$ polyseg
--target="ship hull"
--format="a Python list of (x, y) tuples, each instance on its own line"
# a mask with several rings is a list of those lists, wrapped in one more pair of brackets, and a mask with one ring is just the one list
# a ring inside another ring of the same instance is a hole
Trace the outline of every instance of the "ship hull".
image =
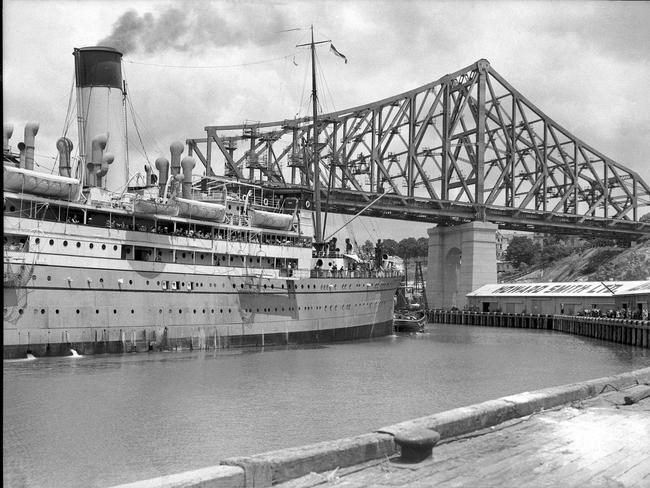
[(335, 277), (315, 278), (265, 277), (261, 274), (228, 276), (200, 273), (182, 272), (183, 266), (146, 263), (147, 269), (72, 267), (36, 264), (25, 273), (28, 283), (16, 286), (4, 285), (4, 330), (3, 359), (25, 358), (28, 353), (38, 357), (80, 354), (123, 353), (157, 350), (284, 346), (294, 344), (316, 344), (373, 338), (392, 334), (393, 297), (398, 279), (393, 277)]
[[(159, 351), (190, 350), (221, 350), (233, 348), (263, 348), (313, 344), (328, 344), (340, 342), (364, 340), (392, 335), (392, 321), (382, 322), (350, 327), (317, 330), (312, 329), (288, 331), (284, 333), (268, 333), (221, 335), (217, 332), (210, 335), (191, 334), (189, 331), (177, 330), (174, 338), (163, 337), (161, 341), (147, 340), (156, 338), (153, 334), (145, 338), (149, 332), (146, 328), (133, 330), (141, 339), (124, 341), (114, 339), (83, 342), (22, 344), (4, 345), (4, 359), (24, 359), (28, 353), (36, 357), (71, 356), (73, 351), (80, 355), (113, 354)], [(88, 328), (84, 333), (93, 336), (95, 328)]]

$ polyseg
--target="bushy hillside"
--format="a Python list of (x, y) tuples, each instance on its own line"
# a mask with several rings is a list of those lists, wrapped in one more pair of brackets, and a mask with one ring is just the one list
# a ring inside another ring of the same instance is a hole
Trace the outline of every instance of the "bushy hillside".
[(629, 248), (607, 247), (597, 247), (580, 250), (553, 263), (542, 268), (537, 268), (526, 274), (518, 276), (503, 277), (503, 281), (529, 282), (550, 282), (621, 280), (643, 280), (650, 279), (650, 241), (644, 241)]

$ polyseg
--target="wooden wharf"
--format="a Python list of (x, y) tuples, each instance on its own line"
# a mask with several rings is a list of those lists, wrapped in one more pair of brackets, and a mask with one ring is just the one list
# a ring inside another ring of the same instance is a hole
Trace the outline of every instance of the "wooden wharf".
[(334, 486), (338, 488), (389, 487), (421, 488), (426, 487), (452, 488), (459, 487), (505, 488), (534, 487), (599, 488), (612, 487), (640, 488), (650, 486), (650, 396), (630, 405), (626, 405), (624, 399), (627, 389), (618, 391), (610, 389), (598, 396), (502, 423), (492, 427), (442, 441), (434, 447), (432, 456), (422, 462), (410, 464), (399, 462), (398, 456), (322, 473), (314, 473), (277, 485), (283, 488), (305, 488)]
[(454, 310), (431, 310), (427, 312), (427, 320), (432, 323), (497, 327), (504, 327), (530, 329), (545, 329), (594, 338), (617, 343), (647, 348), (650, 348), (650, 320), (641, 320), (550, 314), (515, 314), (495, 312), (478, 312)]

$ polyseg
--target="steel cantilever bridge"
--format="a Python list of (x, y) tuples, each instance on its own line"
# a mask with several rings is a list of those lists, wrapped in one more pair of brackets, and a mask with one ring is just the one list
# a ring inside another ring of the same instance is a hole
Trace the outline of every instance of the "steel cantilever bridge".
[(309, 117), (281, 121), (205, 127), (207, 138), (187, 140), (190, 150), (205, 164), (207, 175), (215, 175), (215, 167), (234, 177), (311, 198), (314, 160), (319, 161), (323, 208), (331, 212), (355, 214), (385, 192), (383, 197), (365, 211), (364, 215), (451, 225), (473, 221), (493, 222), (506, 229), (577, 234), (627, 239), (650, 235), (650, 222), (641, 219), (650, 207), (650, 187), (637, 173), (614, 161), (568, 132), (529, 101), (482, 59), (463, 69), (419, 88), (373, 103), (319, 116), (317, 126), (317, 158), (313, 153), (313, 119)]

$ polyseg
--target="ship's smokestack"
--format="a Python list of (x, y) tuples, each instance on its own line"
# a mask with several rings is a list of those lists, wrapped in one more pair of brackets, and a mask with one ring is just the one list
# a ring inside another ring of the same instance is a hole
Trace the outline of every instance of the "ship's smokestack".
[[(108, 139), (108, 134), (104, 133), (95, 136), (91, 142), (91, 161), (87, 165), (87, 176), (86, 180), (88, 186), (101, 186), (101, 178), (106, 175), (108, 168), (107, 163), (104, 162), (104, 150), (106, 147)], [(104, 164), (106, 164), (106, 168), (103, 168)]]
[(192, 174), (192, 170), (195, 166), (195, 161), (193, 157), (187, 156), (181, 161), (181, 165), (183, 170), (182, 197), (186, 199), (191, 199)]
[(164, 193), (169, 174), (169, 167), (170, 163), (167, 159), (163, 157), (156, 158), (155, 164), (156, 168), (159, 172), (159, 197), (165, 197)]
[(19, 167), (24, 169), (25, 165), (25, 147), (26, 147), (24, 142), (19, 142), (17, 146), (19, 151)]
[(3, 131), (3, 152), (5, 153), (9, 153), (10, 151), (9, 141), (12, 137), (14, 128), (13, 124), (4, 124)]
[(108, 163), (102, 159), (94, 160), (91, 155), (93, 138), (98, 134), (106, 132), (111, 135), (104, 149), (114, 155), (114, 161), (111, 165), (111, 171), (104, 174), (105, 178), (104, 185), (108, 191), (121, 192), (128, 183), (129, 175), (126, 146), (126, 124), (124, 110), (125, 93), (123, 91), (123, 84), (121, 66), (122, 53), (110, 47), (95, 46), (95, 47), (74, 48), (76, 84), (78, 93), (77, 109), (80, 128), (80, 137), (79, 154), (84, 158), (83, 163), (87, 167), (88, 163), (101, 165), (94, 167), (96, 173), (87, 172), (84, 185), (97, 185), (97, 177), (102, 178), (101, 172), (108, 171)]
[(28, 122), (25, 127), (24, 137), (25, 149), (25, 153), (24, 168), (29, 170), (33, 170), (34, 164), (35, 137), (38, 132), (39, 128), (39, 124), (36, 122)]
[(73, 145), (69, 138), (62, 137), (56, 142), (57, 149), (59, 152), (59, 175), (66, 177), (71, 177), (71, 166), (70, 155), (73, 148)]

